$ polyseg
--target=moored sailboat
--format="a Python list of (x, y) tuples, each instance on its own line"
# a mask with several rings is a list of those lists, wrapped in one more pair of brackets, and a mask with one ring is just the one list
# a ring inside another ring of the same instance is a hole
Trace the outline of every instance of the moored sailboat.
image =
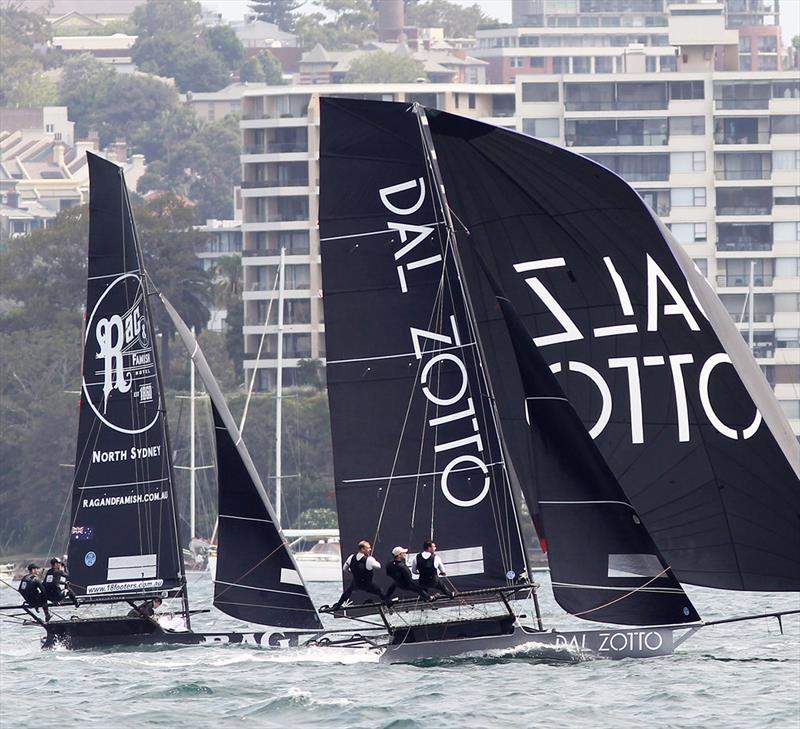
[[(378, 554), (434, 538), (459, 596), (436, 603), (444, 615), (432, 621), (429, 609), (410, 600), (394, 607), (360, 606), (336, 613), (343, 617), (380, 613), (392, 638), (385, 660), (406, 660), (529, 643), (572, 644), (609, 657), (663, 655), (704, 624), (678, 581), (737, 589), (798, 590), (800, 490), (792, 460), (798, 450), (738, 333), (731, 335), (709, 290), (701, 291), (653, 215), (626, 183), (587, 159), (515, 133), (414, 105), (339, 99), (320, 100), (320, 223), (331, 416), (340, 528), (344, 544), (369, 538)], [(519, 494), (524, 496), (551, 567), (555, 598), (568, 613), (584, 619), (632, 628), (545, 633), (536, 602), (534, 628), (522, 627), (509, 599), (525, 592), (535, 596), (518, 519)], [(674, 393), (662, 386), (642, 402), (639, 366), (647, 375), (659, 366), (671, 376)], [(449, 615), (488, 603), (495, 602), (499, 614), (480, 618)], [(636, 288), (625, 286), (632, 269), (642, 275)], [(583, 376), (578, 385), (562, 377), (570, 371)], [(692, 373), (698, 383), (694, 392), (684, 385)], [(598, 373), (602, 358), (612, 377)], [(628, 414), (618, 400), (629, 395)]]

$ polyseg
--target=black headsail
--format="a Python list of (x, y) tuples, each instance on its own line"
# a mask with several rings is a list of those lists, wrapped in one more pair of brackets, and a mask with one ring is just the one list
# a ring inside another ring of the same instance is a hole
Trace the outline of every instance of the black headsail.
[(68, 551), (71, 582), (75, 592), (88, 598), (175, 593), (185, 586), (183, 563), (178, 537), (171, 460), (148, 292), (128, 196), (121, 168), (97, 156), (88, 153), (90, 180), (90, 221), (86, 321), (83, 355), (81, 406), (72, 501), (71, 535)]
[[(499, 281), (623, 489), (648, 528), (665, 559), (682, 582), (745, 590), (800, 590), (800, 449), (768, 386), (717, 298), (634, 190), (616, 175), (583, 157), (535, 139), (450, 114), (431, 111), (428, 119), (452, 210), (469, 233), (470, 246), (462, 248), (462, 258), (491, 372), (507, 367), (515, 355), (492, 292), (471, 251), (478, 251)], [(505, 432), (519, 432), (522, 424), (519, 391), (495, 390)], [(535, 480), (520, 479), (533, 506), (539, 499)], [(524, 446), (511, 438), (512, 461)]]
[(338, 512), (345, 557), (360, 539), (372, 540), (377, 558), (386, 560), (396, 544), (416, 550), (431, 536), (437, 543), (451, 579), (460, 590), (505, 585), (527, 569), (496, 424), (438, 195), (421, 141), (420, 120), (410, 105), (321, 99), (321, 171), (320, 228), (326, 320), (327, 366)]
[(573, 408), (513, 307), (491, 275), (485, 271), (508, 328), (525, 394), (525, 407), (533, 445), (539, 512), (537, 527), (541, 530), (547, 545), (553, 592), (557, 602), (570, 614), (589, 620), (630, 625), (681, 624), (699, 621), (698, 615)]
[(282, 627), (318, 629), (322, 626), (293, 557), (277, 524), (274, 512), (245, 444), (237, 428), (216, 380), (195, 338), (173, 307), (162, 294), (161, 299), (193, 361), (210, 397), (215, 429), (219, 517), (217, 562), (215, 580), (214, 605), (223, 612), (247, 622)]

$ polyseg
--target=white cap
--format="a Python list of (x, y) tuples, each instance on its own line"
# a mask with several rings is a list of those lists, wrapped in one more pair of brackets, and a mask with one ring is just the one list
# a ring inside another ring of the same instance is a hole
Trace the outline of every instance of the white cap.
[(399, 555), (404, 553), (408, 553), (407, 549), (401, 546), (396, 546), (392, 551), (392, 555), (395, 557)]

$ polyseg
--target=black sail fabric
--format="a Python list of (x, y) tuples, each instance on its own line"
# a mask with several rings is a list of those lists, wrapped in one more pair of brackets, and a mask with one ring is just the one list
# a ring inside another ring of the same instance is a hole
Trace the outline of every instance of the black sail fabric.
[(76, 593), (87, 597), (172, 592), (184, 585), (182, 558), (178, 542), (172, 469), (152, 321), (130, 205), (121, 167), (88, 153), (90, 180), (90, 215), (86, 322), (84, 339), (81, 402), (68, 553), (71, 584)]
[(664, 625), (697, 622), (699, 616), (656, 546), (641, 519), (627, 498), (513, 307), (489, 273), (489, 281), (507, 325), (522, 381), (536, 467), (535, 472), (539, 498), (539, 527), (545, 536), (553, 592), (557, 602), (568, 612), (582, 619), (628, 625)]
[(419, 552), (425, 539), (434, 538), (451, 582), (460, 590), (499, 586), (515, 580), (527, 569), (513, 499), (479, 357), (434, 184), (421, 141), (419, 119), (410, 105), (321, 98), (320, 228), (326, 325), (327, 371), (339, 524), (345, 558), (362, 538), (372, 541), (376, 558), (388, 561), (392, 547), (400, 545)]
[[(693, 291), (678, 260), (684, 252), (674, 252), (649, 208), (625, 181), (584, 157), (531, 138), (454, 115), (430, 111), (430, 127), (451, 209), (470, 234), (461, 257), (491, 372), (504, 371), (514, 352), (493, 295), (470, 250), (479, 252), (511, 300), (603, 456), (680, 581), (720, 588), (754, 590), (800, 590), (800, 452), (767, 384), (729, 326), (720, 326), (719, 302), (710, 290)], [(520, 432), (522, 421), (517, 384), (494, 388), (506, 432)], [(528, 456), (524, 444), (509, 438), (513, 464)], [(532, 505), (539, 500), (535, 480), (520, 479)]]
[(321, 629), (322, 625), (291, 552), (276, 522), (275, 514), (241, 435), (238, 430), (219, 386), (194, 336), (169, 301), (162, 294), (161, 299), (205, 386), (211, 401), (215, 430), (218, 490), (218, 551), (215, 581), (214, 605), (221, 611), (239, 619), (258, 624), (303, 629)]

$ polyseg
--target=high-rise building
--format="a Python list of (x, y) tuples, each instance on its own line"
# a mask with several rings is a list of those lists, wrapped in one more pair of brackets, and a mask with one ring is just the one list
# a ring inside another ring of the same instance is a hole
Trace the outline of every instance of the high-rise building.
[[(324, 294), (319, 269), (317, 115), (312, 94), (409, 101), (487, 120), (570, 148), (592, 158), (626, 178), (668, 226), (712, 284), (754, 352), (796, 432), (800, 435), (800, 80), (794, 72), (719, 70), (715, 64), (715, 47), (738, 53), (737, 32), (725, 27), (718, 4), (670, 5), (669, 25), (659, 31), (669, 37), (663, 52), (679, 50), (680, 66), (665, 73), (651, 73), (641, 48), (614, 47), (616, 74), (596, 72), (594, 54), (589, 69), (579, 73), (570, 59), (570, 73), (530, 73), (517, 75), (515, 84), (469, 86), (428, 84), (300, 87), (283, 87), (246, 91), (242, 103), (246, 369), (257, 368), (260, 388), (273, 387), (277, 344), (276, 274), (281, 247), (286, 249), (284, 352), (289, 370), (303, 357), (324, 358)], [(259, 360), (255, 358), (268, 309), (267, 340)]]

